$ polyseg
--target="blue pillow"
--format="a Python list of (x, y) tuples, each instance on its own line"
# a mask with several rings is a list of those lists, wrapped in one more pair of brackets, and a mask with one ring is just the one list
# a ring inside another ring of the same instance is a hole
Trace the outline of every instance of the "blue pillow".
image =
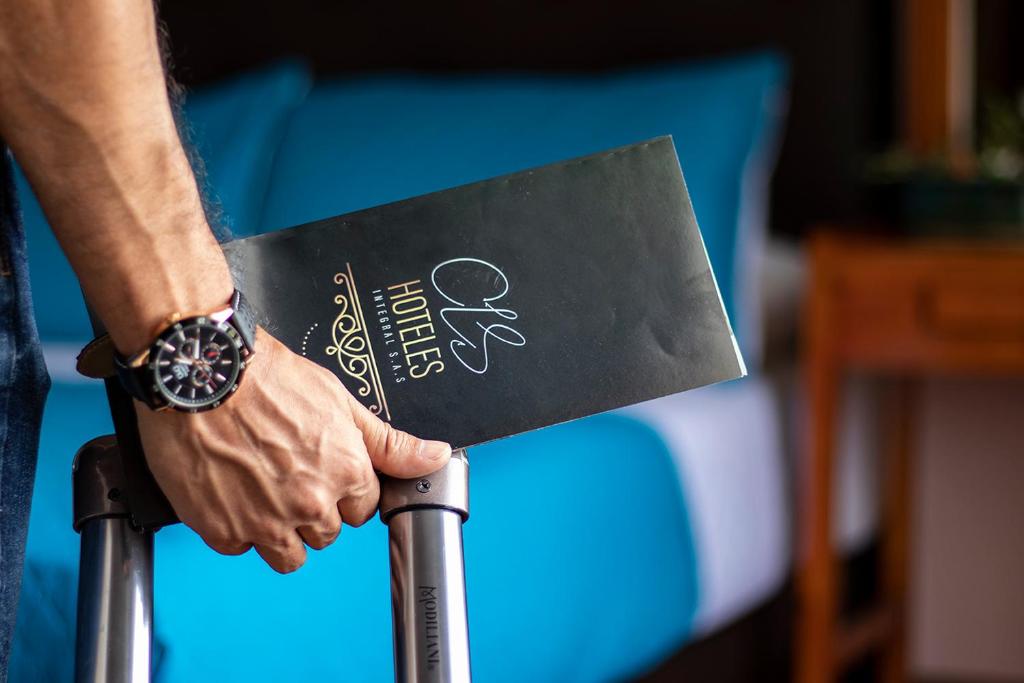
[[(251, 229), (258, 221), (273, 159), (289, 116), (302, 101), (310, 87), (310, 76), (305, 66), (286, 62), (187, 96), (184, 112), (189, 137), (204, 162), (206, 173), (204, 184), (211, 199), (221, 207), (222, 221), (230, 228)], [(16, 179), (27, 234), (31, 280), (37, 323), (43, 341), (79, 341), (91, 338), (92, 334), (77, 280), (47, 224), (42, 211), (19, 169)]]
[[(781, 59), (772, 53), (695, 64), (631, 70), (596, 76), (535, 77), (531, 76), (377, 77), (319, 83), (292, 119), (275, 163), (260, 230), (276, 229), (667, 134), (674, 137), (694, 207), (728, 312), (735, 317), (745, 285), (737, 279), (746, 274), (736, 249), (744, 211), (740, 208), (748, 162), (756, 158), (777, 121), (775, 104), (783, 85), (785, 68)], [(755, 334), (738, 326), (745, 352), (756, 343)]]

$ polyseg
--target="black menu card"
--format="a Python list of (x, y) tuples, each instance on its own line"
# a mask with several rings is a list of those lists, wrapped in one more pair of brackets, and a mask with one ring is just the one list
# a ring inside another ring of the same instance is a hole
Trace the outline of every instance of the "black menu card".
[(704, 248), (671, 138), (666, 137), (229, 243), (224, 247), (244, 293), (261, 315), (262, 325), (295, 351), (328, 368), (375, 414), (418, 436), (468, 446), (743, 375), (745, 371)]

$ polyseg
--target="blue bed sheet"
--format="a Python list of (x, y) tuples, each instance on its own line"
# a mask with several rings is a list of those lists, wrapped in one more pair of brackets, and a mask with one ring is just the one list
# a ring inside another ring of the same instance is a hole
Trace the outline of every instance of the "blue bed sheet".
[[(686, 639), (698, 601), (695, 548), (677, 473), (661, 438), (640, 422), (613, 413), (515, 437), (471, 450), (472, 516), (465, 529), (467, 573), (474, 669), (481, 681), (596, 681), (621, 679), (655, 664)], [(252, 552), (240, 558), (217, 556), (183, 525), (167, 528), (156, 536), (156, 629), (161, 652), (158, 680), (168, 682), (203, 680), (234, 681), (323, 680), (378, 681), (391, 679), (391, 637), (386, 529), (376, 518), (359, 529), (346, 528), (337, 544), (324, 552), (312, 553), (306, 567), (291, 576), (276, 575)], [(29, 537), (25, 597), (20, 610), (11, 681), (67, 680), (71, 667), (79, 537), (71, 530), (70, 460), (78, 445), (111, 429), (101, 385), (55, 383), (47, 408)]]

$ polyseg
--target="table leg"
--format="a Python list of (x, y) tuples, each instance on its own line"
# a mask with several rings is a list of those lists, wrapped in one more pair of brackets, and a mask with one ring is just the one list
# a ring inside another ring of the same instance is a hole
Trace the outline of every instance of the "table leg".
[(829, 683), (836, 678), (836, 641), (838, 610), (838, 564), (832, 544), (833, 480), (833, 458), (840, 378), (829, 316), (831, 292), (825, 272), (812, 273), (806, 317), (804, 374), (807, 388), (807, 421), (804, 428), (798, 507), (798, 552), (797, 591), (799, 601), (796, 627), (795, 680), (799, 683)]
[(889, 611), (891, 622), (890, 633), (882, 649), (880, 679), (885, 683), (903, 683), (906, 679), (907, 664), (906, 659), (907, 617), (910, 493), (911, 435), (914, 392), (915, 388), (910, 379), (900, 379), (888, 390), (885, 402), (886, 444), (882, 489), (881, 598)]

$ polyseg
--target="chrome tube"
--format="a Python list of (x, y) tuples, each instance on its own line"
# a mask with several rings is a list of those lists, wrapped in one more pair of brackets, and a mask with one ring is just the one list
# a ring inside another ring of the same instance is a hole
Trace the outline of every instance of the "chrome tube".
[(394, 647), (395, 679), (398, 683), (469, 683), (471, 678), (462, 532), (462, 524), (468, 516), (468, 460), (464, 451), (456, 451), (448, 465), (440, 471), (416, 480), (382, 480), (381, 516), (389, 527)]
[(132, 526), (125, 500), (125, 483), (120, 451), (114, 436), (103, 436), (86, 443), (76, 454), (72, 470), (74, 510), (73, 526), (81, 535), (75, 663), (75, 683), (149, 683), (151, 674), (153, 597), (153, 532), (138, 530)]
[(81, 531), (81, 552), (78, 601), (75, 677), (76, 683), (149, 683), (151, 667), (153, 598), (153, 534), (134, 530), (126, 517), (91, 519), (83, 525)]

